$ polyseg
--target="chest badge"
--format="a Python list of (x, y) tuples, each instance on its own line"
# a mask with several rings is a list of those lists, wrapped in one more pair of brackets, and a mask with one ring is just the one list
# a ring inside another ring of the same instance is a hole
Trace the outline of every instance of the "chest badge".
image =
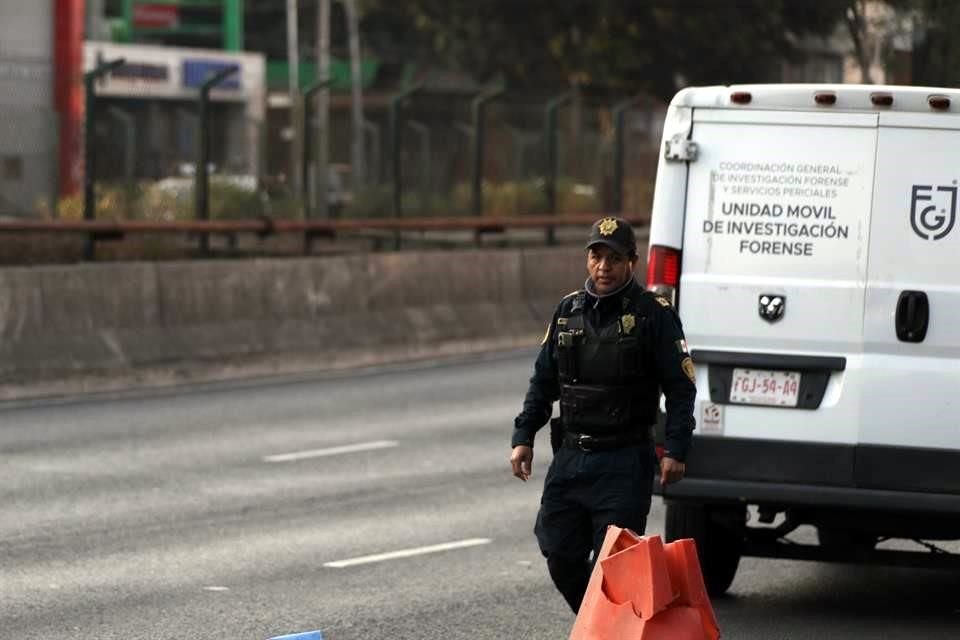
[(636, 325), (636, 317), (632, 314), (626, 314), (621, 317), (620, 321), (621, 327), (621, 334), (626, 335), (631, 334), (633, 330)]
[(782, 295), (770, 294), (761, 294), (759, 298), (758, 311), (761, 318), (771, 323), (778, 321), (784, 316), (786, 301), (786, 297)]

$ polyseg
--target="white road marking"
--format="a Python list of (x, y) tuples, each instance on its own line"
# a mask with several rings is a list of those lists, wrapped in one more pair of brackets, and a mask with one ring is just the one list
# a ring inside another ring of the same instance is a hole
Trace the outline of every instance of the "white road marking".
[(231, 590), (225, 586), (206, 586), (202, 588), (204, 591), (217, 592), (225, 592)]
[(324, 567), (341, 568), (421, 555), (488, 544), (493, 540), (488, 538), (476, 538), (402, 550), (325, 563)]
[(321, 457), (358, 452), (390, 448), (398, 446), (398, 442), (384, 440), (322, 449), (318, 449), (265, 456), (263, 462), (286, 462)]

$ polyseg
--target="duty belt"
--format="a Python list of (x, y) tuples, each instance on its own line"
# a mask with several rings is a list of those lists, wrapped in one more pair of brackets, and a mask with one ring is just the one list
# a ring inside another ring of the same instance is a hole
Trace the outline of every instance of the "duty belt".
[(580, 449), (584, 451), (599, 451), (612, 450), (634, 445), (650, 442), (651, 440), (649, 429), (640, 429), (640, 430), (608, 435), (594, 435), (565, 431), (562, 440), (564, 446)]

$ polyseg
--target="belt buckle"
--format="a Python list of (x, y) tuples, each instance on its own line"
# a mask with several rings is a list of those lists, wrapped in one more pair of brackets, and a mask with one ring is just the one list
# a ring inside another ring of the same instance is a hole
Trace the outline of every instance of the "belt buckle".
[(595, 440), (593, 437), (588, 434), (580, 434), (577, 439), (577, 445), (581, 450), (586, 451), (592, 451), (589, 444)]

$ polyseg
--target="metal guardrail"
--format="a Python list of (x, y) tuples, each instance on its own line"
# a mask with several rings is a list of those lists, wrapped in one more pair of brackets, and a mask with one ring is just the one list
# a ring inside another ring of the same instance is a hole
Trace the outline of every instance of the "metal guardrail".
[[(577, 214), (573, 215), (554, 215), (459, 217), (414, 217), (404, 218), (296, 220), (274, 219), (267, 217), (243, 220), (185, 220), (175, 221), (111, 220), (0, 220), (0, 234), (18, 233), (59, 235), (68, 234), (86, 234), (90, 245), (98, 241), (119, 240), (127, 235), (142, 234), (192, 235), (207, 238), (211, 234), (255, 234), (262, 237), (281, 234), (301, 234), (306, 238), (305, 252), (309, 253), (312, 239), (318, 237), (335, 237), (339, 234), (376, 231), (398, 233), (404, 232), (449, 231), (473, 231), (477, 237), (486, 233), (501, 233), (511, 229), (544, 229), (548, 244), (552, 236), (552, 230), (559, 227), (589, 226), (599, 218), (610, 214)], [(646, 224), (646, 220), (638, 216), (623, 216), (631, 223), (638, 226)], [(86, 259), (95, 259), (91, 253)]]

